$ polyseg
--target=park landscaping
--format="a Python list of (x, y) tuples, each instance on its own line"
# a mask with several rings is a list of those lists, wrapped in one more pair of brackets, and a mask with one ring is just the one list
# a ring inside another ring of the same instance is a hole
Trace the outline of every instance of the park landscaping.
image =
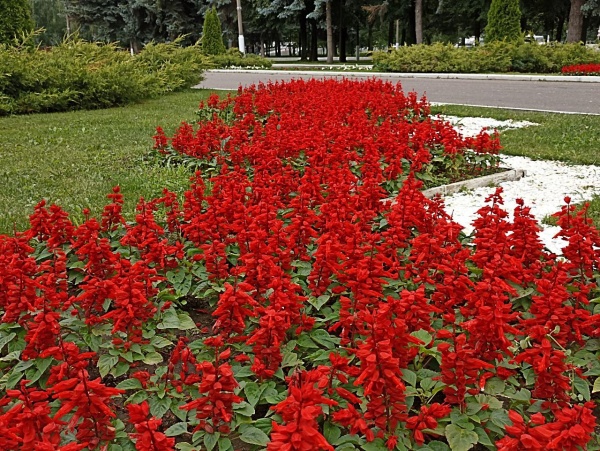
[[(154, 119), (165, 127), (154, 132), (155, 154), (144, 156), (144, 169), (158, 168), (152, 186), (177, 174), (169, 189), (139, 200), (134, 217), (127, 215), (121, 186), (111, 190), (107, 205), (94, 215), (86, 208), (75, 221), (60, 206), (38, 202), (27, 226), (0, 237), (0, 368), (2, 449), (215, 450), (287, 449), (388, 450), (543, 449), (598, 449), (596, 393), (599, 389), (599, 236), (582, 209), (577, 211), (568, 198), (556, 218), (567, 244), (560, 259), (543, 248), (527, 205), (518, 204), (510, 221), (503, 208), (500, 188), (482, 206), (470, 237), (444, 211), (441, 199), (426, 200), (419, 190), (441, 174), (457, 178), (462, 172), (483, 173), (498, 166), (499, 138), (485, 133), (465, 140), (446, 122), (433, 120), (427, 101), (381, 81), (327, 81), (260, 85), (226, 98), (185, 93), (202, 102), (193, 123), (176, 124), (193, 116), (191, 106), (180, 106), (184, 94), (125, 109), (29, 117), (47, 124), (76, 114), (115, 125), (133, 114), (136, 126)], [(520, 112), (541, 126), (512, 134), (579, 126), (575, 119)], [(589, 147), (571, 158), (591, 163), (596, 130), (585, 129)], [(540, 157), (557, 150), (557, 140), (548, 139), (530, 149)], [(131, 146), (116, 164), (138, 165), (139, 152)], [(55, 149), (65, 144), (30, 139), (32, 145)], [(14, 128), (22, 117), (0, 119), (0, 127)], [(87, 141), (107, 139), (100, 124)], [(190, 178), (189, 186), (178, 196), (178, 181)], [(106, 154), (119, 147), (118, 128)], [(156, 110), (152, 119), (141, 119), (147, 110)], [(101, 173), (111, 172), (106, 160)]]

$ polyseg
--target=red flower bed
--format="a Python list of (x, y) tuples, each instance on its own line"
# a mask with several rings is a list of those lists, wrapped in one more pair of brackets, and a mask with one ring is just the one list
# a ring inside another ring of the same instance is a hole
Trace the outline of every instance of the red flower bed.
[(0, 235), (0, 389), (0, 450), (136, 449), (141, 450), (243, 449), (302, 450), (468, 449), (477, 444), (504, 450), (543, 449), (575, 450), (597, 443), (594, 393), (600, 373), (600, 317), (598, 310), (600, 267), (600, 237), (581, 211), (568, 204), (558, 215), (561, 234), (569, 243), (560, 259), (544, 250), (528, 208), (520, 203), (511, 220), (503, 209), (500, 189), (482, 206), (471, 237), (443, 211), (441, 199), (427, 200), (420, 192), (423, 182), (449, 172), (483, 171), (496, 164), (497, 138), (484, 135), (465, 141), (447, 124), (430, 118), (426, 101), (382, 82), (314, 81), (269, 85), (240, 91), (237, 97), (221, 101), (214, 96), (201, 108), (198, 126), (183, 125), (171, 139), (158, 130), (155, 143), (167, 162), (199, 167), (182, 202), (166, 189), (162, 198), (139, 202), (136, 221), (126, 224), (121, 215), (122, 195), (116, 187), (101, 218), (74, 225), (60, 208), (40, 203), (31, 217), (31, 229), (12, 237)]
[(562, 67), (562, 73), (569, 75), (591, 75), (600, 76), (600, 64), (595, 64), (580, 64)]

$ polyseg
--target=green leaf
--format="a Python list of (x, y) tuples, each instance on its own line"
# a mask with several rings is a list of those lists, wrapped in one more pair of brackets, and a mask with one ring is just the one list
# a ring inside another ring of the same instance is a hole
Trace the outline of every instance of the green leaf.
[(6, 336), (0, 339), (0, 352), (4, 347), (4, 346), (13, 340), (17, 335), (17, 334), (13, 332)]
[(229, 451), (233, 449), (233, 446), (230, 439), (226, 437), (223, 437), (218, 440), (218, 445), (219, 451)]
[(402, 379), (406, 382), (411, 386), (416, 387), (417, 381), (417, 374), (414, 372), (408, 369), (403, 369), (402, 372)]
[(244, 388), (244, 394), (245, 392), (247, 402), (253, 407), (255, 407), (259, 400), (262, 394), (267, 387), (267, 385), (265, 384), (260, 385), (254, 382), (248, 382)]
[(120, 362), (109, 372), (115, 377), (119, 377), (125, 374), (129, 371), (130, 367), (129, 363), (125, 362)]
[(194, 329), (197, 327), (196, 325), (189, 315), (185, 313), (178, 313), (179, 327), (177, 327), (181, 330), (185, 330)]
[(510, 425), (512, 423), (511, 422), (506, 411), (502, 409), (503, 410), (496, 410), (491, 413), (490, 418), (491, 422), (497, 426), (503, 429), (506, 425)]
[(143, 362), (144, 363), (148, 365), (152, 365), (160, 363), (164, 360), (163, 359), (162, 355), (157, 352), (150, 352), (144, 357)]
[(303, 333), (298, 337), (298, 345), (304, 348), (311, 348), (318, 349), (319, 347), (307, 334)]
[(180, 323), (179, 318), (175, 310), (171, 307), (163, 312), (163, 316), (161, 322), (156, 325), (157, 329), (180, 329)]
[(177, 436), (188, 432), (187, 422), (178, 422), (169, 427), (164, 433), (165, 435), (170, 437), (175, 436)]
[(413, 332), (411, 335), (417, 338), (423, 342), (426, 345), (430, 343), (432, 339), (432, 335), (428, 332), (425, 330), (420, 330)]
[(591, 397), (589, 385), (587, 381), (577, 376), (576, 375), (573, 381), (573, 385), (577, 393), (581, 394), (583, 397), (585, 401), (590, 401)]
[(168, 346), (172, 345), (173, 343), (169, 340), (163, 337), (157, 335), (153, 337), (150, 341), (150, 346), (151, 344), (154, 348), (161, 349)]
[(217, 432), (213, 434), (205, 434), (204, 439), (204, 444), (206, 448), (207, 451), (212, 451), (216, 445), (220, 437), (220, 433)]
[(381, 438), (378, 438), (374, 440), (375, 441), (365, 443), (361, 446), (364, 451), (382, 451), (387, 449), (385, 443)]
[(504, 395), (509, 398), (512, 399), (519, 401), (529, 402), (531, 398), (531, 392), (527, 389), (522, 389), (513, 393), (509, 391), (505, 392)]
[(597, 377), (593, 385), (592, 393), (595, 393), (600, 391), (600, 377)]
[(101, 377), (105, 377), (113, 367), (117, 364), (119, 360), (119, 356), (113, 356), (108, 354), (104, 354), (99, 357), (98, 364), (99, 373)]
[[(596, 351), (600, 350), (600, 339), (588, 339), (586, 343), (584, 349), (585, 349), (589, 351)], [(1, 345), (0, 348), (1, 350)]]
[(175, 445), (176, 449), (180, 451), (195, 451), (198, 449), (192, 445), (188, 443), (179, 443)]
[(322, 329), (317, 329), (310, 333), (311, 339), (325, 347), (329, 349), (332, 349), (338, 345), (340, 341), (340, 339), (336, 337), (332, 337), (326, 330)]
[(504, 393), (506, 386), (505, 382), (501, 379), (496, 377), (492, 377), (486, 382), (485, 389), (485, 393), (493, 395)]
[(255, 445), (262, 446), (266, 446), (269, 441), (269, 437), (261, 430), (252, 426), (245, 429), (243, 433), (240, 436), (240, 438), (243, 442)]
[(169, 410), (171, 403), (171, 398), (165, 397), (161, 399), (153, 397), (149, 401), (150, 411), (151, 415), (157, 418), (162, 418), (165, 413)]
[(322, 295), (316, 298), (312, 297), (312, 296), (308, 298), (308, 301), (318, 312), (324, 304), (328, 302), (331, 297), (330, 295)]
[(116, 388), (124, 390), (135, 390), (142, 389), (142, 385), (140, 381), (138, 379), (134, 378), (130, 378), (123, 381), (119, 383), (116, 387)]
[(453, 424), (448, 424), (445, 429), (445, 435), (448, 441), (451, 451), (466, 451), (470, 449), (478, 442), (479, 438), (476, 432), (467, 430)]
[(429, 448), (433, 451), (446, 451), (450, 450), (450, 449), (446, 443), (438, 441), (432, 441), (427, 444)]
[(494, 445), (490, 439), (488, 435), (483, 428), (479, 427), (477, 427), (473, 430), (477, 433), (478, 437), (478, 442), (483, 445), (486, 446), (490, 447), (494, 447)]
[(327, 420), (324, 424), (323, 429), (323, 434), (328, 443), (333, 443), (337, 441), (340, 437), (341, 435), (341, 429), (337, 426), (332, 424), (328, 421)]

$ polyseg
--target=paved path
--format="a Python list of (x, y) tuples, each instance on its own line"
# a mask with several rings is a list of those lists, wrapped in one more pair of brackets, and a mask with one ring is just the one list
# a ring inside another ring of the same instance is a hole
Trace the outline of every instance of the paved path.
[(573, 113), (600, 114), (600, 77), (591, 77), (562, 81), (560, 77), (476, 75), (462, 75), (457, 78), (442, 74), (425, 74), (421, 76), (408, 74), (358, 73), (329, 73), (274, 71), (231, 71), (221, 70), (206, 72), (204, 81), (196, 87), (211, 89), (237, 89), (240, 85), (245, 86), (262, 82), (303, 78), (344, 77), (358, 79), (377, 77), (394, 82), (400, 81), (405, 91), (416, 91), (419, 95), (425, 94), (430, 102), (472, 105)]

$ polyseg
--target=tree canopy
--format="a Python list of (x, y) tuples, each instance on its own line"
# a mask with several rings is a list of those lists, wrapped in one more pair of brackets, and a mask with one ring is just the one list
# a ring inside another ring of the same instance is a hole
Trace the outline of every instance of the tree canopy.
[(29, 32), (33, 30), (34, 24), (31, 15), (31, 8), (29, 0), (0, 0), (0, 44), (9, 44), (13, 41), (15, 37), (19, 37), (20, 34)]

